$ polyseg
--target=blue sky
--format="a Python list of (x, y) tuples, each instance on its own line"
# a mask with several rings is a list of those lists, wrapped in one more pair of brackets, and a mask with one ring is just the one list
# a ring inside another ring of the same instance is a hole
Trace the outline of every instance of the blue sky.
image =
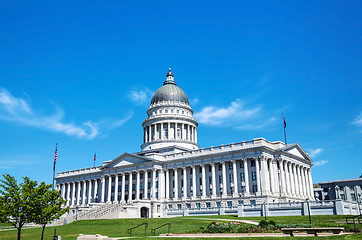
[(198, 140), (201, 148), (249, 140), (259, 137), (272, 141), (283, 140), (282, 111), (286, 117), (288, 142), (300, 144), (314, 160), (313, 182), (359, 177), (362, 172), (362, 80), (362, 5), (360, 1), (139, 1), (61, 1), (2, 1), (0, 8), (0, 174), (9, 173), (17, 177), (28, 176), (36, 180), (51, 183), (55, 143), (58, 143), (58, 155), (57, 172), (93, 166), (93, 153), (97, 152), (97, 164), (112, 159), (125, 152), (138, 152), (142, 143), (142, 124), (152, 95), (162, 84), (170, 66), (178, 84), (187, 94), (199, 123)]

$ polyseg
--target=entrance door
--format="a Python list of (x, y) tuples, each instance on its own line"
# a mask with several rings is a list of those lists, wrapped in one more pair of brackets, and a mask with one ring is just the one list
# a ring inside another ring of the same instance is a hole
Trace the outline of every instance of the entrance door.
[(146, 207), (142, 207), (140, 210), (141, 218), (149, 218), (149, 209)]

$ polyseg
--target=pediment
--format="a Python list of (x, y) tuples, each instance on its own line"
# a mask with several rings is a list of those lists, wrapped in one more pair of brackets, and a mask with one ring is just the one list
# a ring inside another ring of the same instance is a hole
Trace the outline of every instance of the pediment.
[(311, 160), (308, 154), (301, 148), (299, 144), (294, 144), (289, 146), (287, 146), (281, 149), (282, 151), (295, 156), (299, 158), (305, 159), (309, 161), (311, 161)]
[(123, 154), (109, 162), (104, 165), (103, 168), (113, 168), (130, 165), (144, 163), (148, 162), (152, 162), (153, 160), (146, 157), (140, 156), (133, 154), (127, 153), (125, 153)]

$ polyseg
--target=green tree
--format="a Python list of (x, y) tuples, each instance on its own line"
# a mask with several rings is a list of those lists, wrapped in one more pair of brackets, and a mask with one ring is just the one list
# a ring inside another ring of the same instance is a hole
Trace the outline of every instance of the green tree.
[(41, 240), (43, 240), (44, 232), (46, 225), (51, 221), (58, 218), (62, 215), (69, 210), (69, 207), (65, 208), (62, 208), (62, 205), (67, 202), (61, 197), (60, 191), (52, 189), (52, 184), (48, 185), (43, 182), (35, 189), (35, 198), (33, 202), (34, 204), (34, 215), (33, 219), (36, 224), (42, 225), (42, 229)]
[(22, 227), (27, 223), (33, 222), (34, 210), (34, 196), (37, 183), (38, 182), (30, 180), (31, 179), (27, 177), (23, 177), (23, 183), (18, 184), (14, 177), (8, 174), (4, 174), (3, 177), (5, 179), (0, 180), (0, 221), (10, 223), (18, 230), (17, 239), (20, 240)]

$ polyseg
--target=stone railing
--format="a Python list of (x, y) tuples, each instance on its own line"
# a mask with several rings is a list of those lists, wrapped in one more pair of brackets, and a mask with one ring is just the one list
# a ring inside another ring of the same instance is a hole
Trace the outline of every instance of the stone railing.
[(175, 159), (194, 156), (203, 155), (206, 153), (214, 153), (237, 150), (241, 149), (245, 149), (253, 147), (259, 147), (264, 146), (272, 148), (278, 148), (284, 146), (285, 146), (285, 144), (279, 141), (275, 142), (269, 142), (267, 141), (263, 138), (258, 138), (253, 140), (230, 144), (217, 146), (215, 147), (204, 148), (187, 152), (176, 153), (168, 155), (165, 156), (165, 159), (170, 158)]
[(81, 174), (94, 173), (100, 171), (101, 171), (100, 166), (97, 166), (95, 167), (86, 168), (82, 169), (74, 170), (63, 172), (58, 172), (57, 174), (57, 178)]

